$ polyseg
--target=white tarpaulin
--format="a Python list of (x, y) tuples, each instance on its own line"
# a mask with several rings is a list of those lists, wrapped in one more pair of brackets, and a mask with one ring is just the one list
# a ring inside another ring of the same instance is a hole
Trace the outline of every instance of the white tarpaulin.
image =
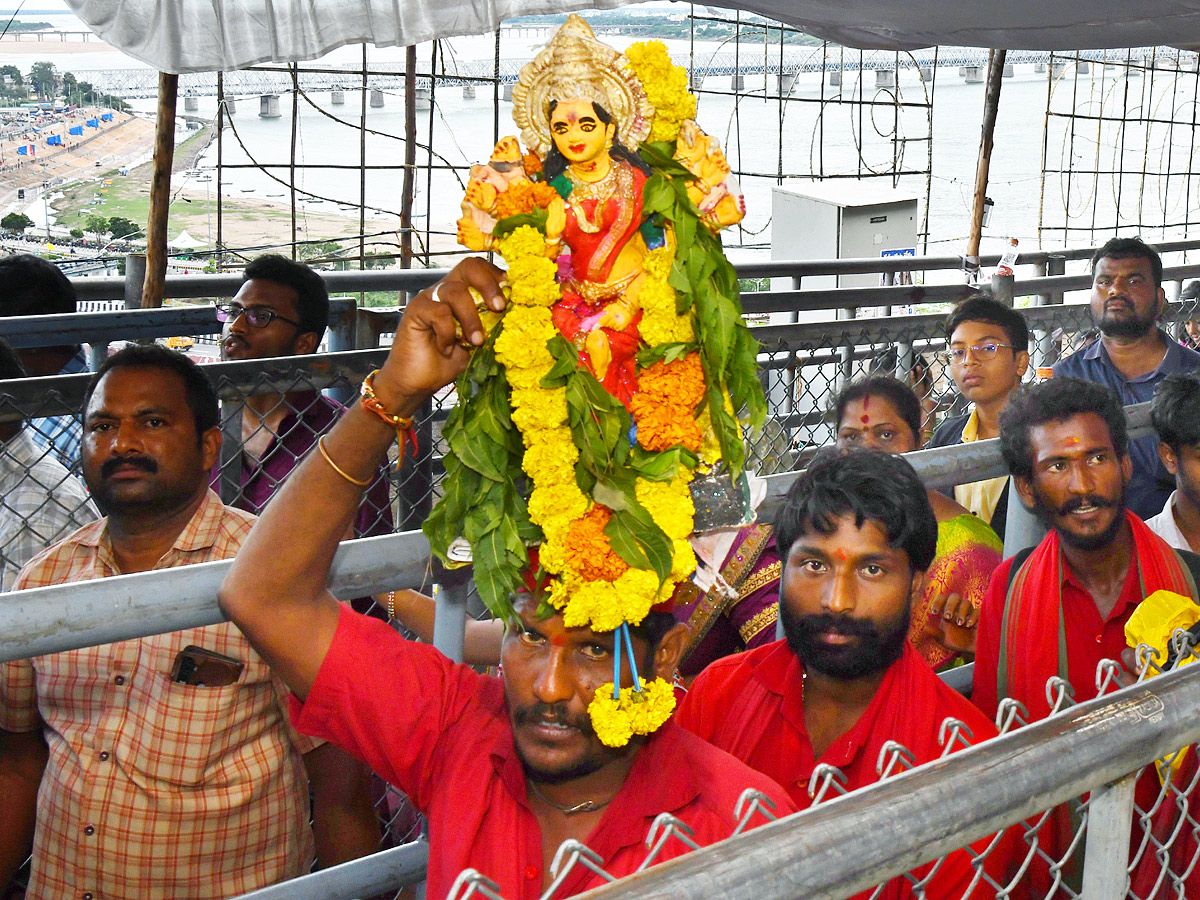
[[(366, 42), (381, 46), (416, 44), (436, 38), (492, 31), (502, 21), (516, 16), (623, 6), (622, 0), (242, 0), (66, 0), (77, 16), (104, 41), (166, 72), (229, 70), (263, 62), (312, 60), (344, 44)], [(1163, 45), (1200, 46), (1200, 0), (1062, 0), (1050, 3), (1038, 0), (742, 0), (733, 6), (797, 26), (810, 33), (848, 46), (911, 49), (938, 44), (1019, 49), (1091, 49)]]

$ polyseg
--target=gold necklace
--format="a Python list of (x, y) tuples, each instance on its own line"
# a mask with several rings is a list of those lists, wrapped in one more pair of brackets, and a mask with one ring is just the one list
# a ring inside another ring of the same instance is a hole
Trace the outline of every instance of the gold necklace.
[[(571, 197), (576, 214), (577, 223), (581, 231), (590, 234), (598, 233), (603, 226), (604, 209), (607, 203), (619, 189), (623, 195), (632, 185), (632, 179), (623, 167), (615, 161), (610, 161), (609, 171), (601, 178), (591, 183), (580, 178), (568, 166), (566, 173), (573, 186)], [(580, 202), (585, 200), (596, 200), (595, 205), (590, 216), (583, 208)]]
[(602, 809), (611, 803), (615, 796), (601, 802), (589, 800), (570, 806), (563, 806), (549, 799), (539, 788), (535, 782), (527, 779), (528, 786), (539, 798), (549, 805), (568, 816), (584, 812), (592, 812)]

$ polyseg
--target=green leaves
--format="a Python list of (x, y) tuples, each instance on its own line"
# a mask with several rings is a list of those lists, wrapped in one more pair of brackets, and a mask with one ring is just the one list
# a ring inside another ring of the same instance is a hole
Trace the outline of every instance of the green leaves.
[(757, 429), (765, 419), (765, 396), (757, 375), (757, 344), (741, 316), (736, 273), (723, 253), (720, 239), (711, 231), (686, 193), (687, 183), (696, 177), (674, 158), (674, 143), (647, 143), (640, 146), (642, 154), (656, 172), (645, 184), (644, 199), (646, 213), (658, 215), (673, 227), (677, 245), (675, 259), (668, 281), (677, 294), (676, 312), (681, 315), (695, 309), (697, 340), (705, 368), (714, 432), (732, 474), (737, 477), (744, 462), (744, 447), (736, 419), (725, 410), (724, 391), (728, 392), (735, 410), (745, 415), (749, 423)]
[(547, 215), (547, 209), (537, 207), (532, 212), (518, 214), (500, 219), (493, 228), (493, 237), (497, 240), (505, 238), (518, 228), (524, 225), (530, 225), (545, 235)]
[(421, 527), (435, 552), (445, 560), (450, 543), (461, 535), (472, 544), (475, 583), (482, 601), (500, 618), (512, 616), (511, 594), (520, 584), (527, 561), (526, 545), (541, 540), (541, 532), (529, 519), (526, 501), (517, 486), (525, 482), (521, 464), (524, 447), (511, 419), (511, 398), (503, 368), (495, 358), (494, 340), (503, 328), (503, 323), (475, 353), (457, 384), (459, 402), (447, 419), (443, 434), (452, 449), (445, 459), (446, 474), (441, 483), (443, 494)]

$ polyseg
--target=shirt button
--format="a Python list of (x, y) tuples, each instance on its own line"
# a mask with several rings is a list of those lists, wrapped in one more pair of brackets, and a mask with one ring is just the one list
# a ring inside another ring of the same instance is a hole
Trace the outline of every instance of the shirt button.
[(95, 829), (94, 825), (87, 825), (84, 829), (84, 834), (88, 836), (94, 835), (96, 829)]
[(125, 682), (125, 677), (122, 675), (117, 675), (114, 679), (114, 683), (118, 685), (123, 685)]
[(1101, 644), (1103, 641), (1103, 635), (1097, 635), (1095, 639), (1097, 644)]
[(99, 757), (100, 761), (107, 761), (110, 755), (108, 751), (103, 751), (99, 753)]
[(81, 900), (93, 900), (93, 894), (90, 892), (83, 892)]
[(531, 865), (526, 868), (525, 873), (525, 877), (529, 880), (533, 880), (538, 877), (539, 871), (537, 867)]

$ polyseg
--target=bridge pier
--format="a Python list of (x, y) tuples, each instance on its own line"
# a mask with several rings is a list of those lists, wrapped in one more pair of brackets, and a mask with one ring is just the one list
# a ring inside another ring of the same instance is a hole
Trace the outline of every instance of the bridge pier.
[(1035, 63), (1035, 74), (1045, 74), (1047, 71), (1047, 64), (1044, 62)]
[(841, 88), (843, 79), (843, 73), (841, 69), (834, 69), (829, 72), (829, 86), (832, 87)]
[(229, 95), (225, 95), (223, 101), (226, 115), (233, 116), (236, 111), (236, 105), (235, 98)]
[(432, 105), (432, 89), (428, 87), (415, 87), (414, 108), (418, 111), (427, 111), (431, 109)]
[(343, 90), (333, 90), (331, 93), (331, 104), (334, 106), (343, 106), (345, 103), (345, 95)]
[(276, 94), (260, 95), (260, 110), (259, 114), (261, 118), (279, 118), (281, 115), (279, 101), (279, 95)]
[(698, 91), (702, 89), (705, 77), (705, 74), (699, 71), (694, 71), (690, 74), (689, 81), (690, 89), (693, 91)]
[(933, 79), (933, 67), (930, 65), (921, 65), (919, 68), (919, 76), (922, 81), (928, 83), (932, 83)]
[(462, 95), (463, 99), (468, 100), (472, 100), (476, 98), (476, 88), (474, 84), (463, 84)]
[(797, 73), (779, 73), (778, 78), (779, 96), (790, 96), (795, 86), (798, 77)]
[(1077, 74), (1089, 74), (1090, 70), (1090, 63), (1086, 60), (1079, 60), (1077, 63)]
[(740, 74), (734, 74), (731, 79), (731, 89), (734, 91), (740, 91), (744, 90), (744, 76)]
[(1060, 78), (1065, 70), (1066, 63), (1062, 61), (1055, 61), (1052, 66), (1051, 74), (1053, 78)]
[(503, 86), (502, 100), (506, 102), (512, 102), (513, 88), (513, 83), (505, 83)]
[(877, 89), (888, 89), (895, 88), (896, 84), (896, 71), (893, 69), (875, 69), (875, 85)]
[(383, 90), (377, 89), (370, 89), (370, 95), (369, 104), (371, 108), (383, 108), (385, 103)]
[(1013, 78), (1015, 75), (1015, 66), (1011, 63), (1006, 63), (1003, 68), (1002, 77), (1005, 78)]
[(199, 108), (199, 98), (194, 96), (186, 96), (184, 99), (184, 108), (185, 112), (196, 112)]
[(967, 84), (978, 84), (984, 81), (983, 70), (981, 66), (973, 65), (962, 66), (962, 73)]

